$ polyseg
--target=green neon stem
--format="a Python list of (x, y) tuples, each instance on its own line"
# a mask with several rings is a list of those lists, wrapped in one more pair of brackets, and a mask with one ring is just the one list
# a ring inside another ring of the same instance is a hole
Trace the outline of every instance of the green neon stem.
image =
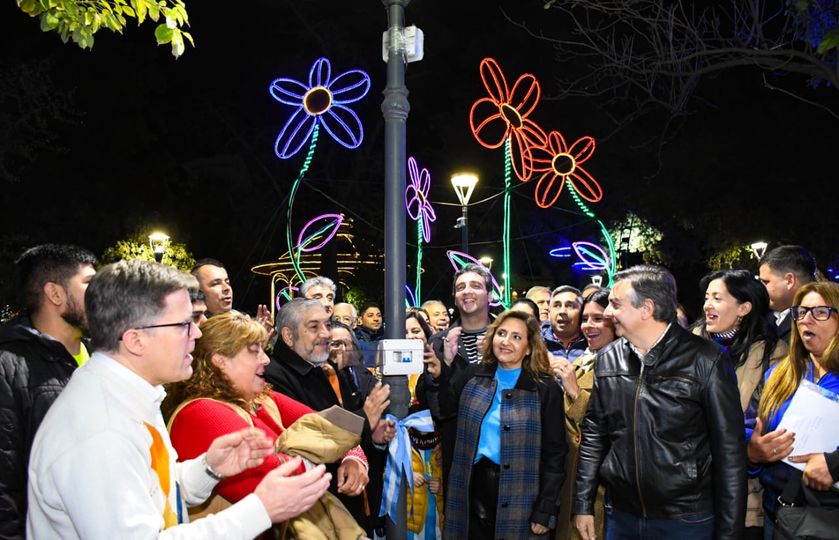
[(422, 253), (423, 231), (422, 215), (421, 213), (417, 222), (417, 260), (416, 267), (415, 288), (414, 295), (416, 307), (421, 306), (421, 284), (422, 262)]
[(587, 216), (596, 220), (600, 228), (603, 237), (609, 250), (609, 266), (607, 272), (609, 281), (608, 286), (611, 287), (614, 283), (614, 275), (616, 272), (616, 253), (614, 244), (610, 234), (605, 226), (585, 204), (580, 197), (571, 181), (567, 181), (568, 188), (572, 197), (583, 213)]
[(287, 213), (287, 220), (286, 237), (289, 255), (296, 275), (301, 283), (305, 281), (305, 277), (300, 268), (300, 258), (302, 250), (302, 245), (295, 248), (292, 242), (292, 213), (295, 196), (300, 185), (311, 163), (315, 150), (318, 138), (319, 128), (319, 124), (315, 123), (309, 147), (303, 164), (295, 181), (292, 186), (289, 198)]
[(504, 288), (502, 302), (506, 310), (511, 304), (511, 292), (510, 277), (511, 273), (510, 264), (510, 210), (512, 161), (511, 154), (511, 138), (507, 137), (505, 144), (505, 149), (504, 180), (505, 184), (504, 199), (504, 215), (502, 239), (503, 253), (502, 259), (504, 275), (503, 279), (504, 283)]

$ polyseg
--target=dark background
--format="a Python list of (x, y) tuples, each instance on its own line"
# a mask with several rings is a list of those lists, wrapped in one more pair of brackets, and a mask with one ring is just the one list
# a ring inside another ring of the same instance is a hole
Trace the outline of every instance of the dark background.
[[(7, 1), (0, 6), (0, 143), (5, 167), (0, 183), (0, 257), (3, 303), (12, 300), (11, 260), (24, 248), (45, 241), (77, 243), (99, 253), (120, 238), (159, 227), (199, 257), (212, 256), (225, 261), (236, 289), (236, 307), (249, 311), (268, 299), (268, 280), (250, 273), (251, 266), (274, 259), (285, 251), (285, 201), (304, 158), (303, 152), (284, 162), (273, 155), (274, 140), (293, 109), (272, 100), (267, 90), (272, 79), (283, 76), (305, 81), (316, 57), (329, 57), (335, 74), (357, 67), (370, 73), (373, 88), (364, 101), (351, 105), (364, 122), (364, 142), (353, 152), (342, 148), (322, 130), (315, 157), (295, 202), (295, 231), (314, 214), (339, 211), (353, 219), (361, 251), (374, 251), (383, 245), (383, 121), (380, 109), (387, 65), (381, 60), (381, 39), (388, 20), (379, 0), (345, 2), (256, 0), (234, 4), (193, 1), (186, 3), (195, 44), (177, 61), (153, 40), (154, 23), (130, 24), (122, 36), (100, 30), (92, 52), (62, 42)], [(431, 198), (437, 212), (430, 245), (424, 246), (424, 297), (450, 299), (451, 270), (444, 251), (459, 248), (459, 232), (452, 228), (460, 211), (448, 177), (465, 168), (481, 176), (473, 201), (496, 195), (503, 187), (503, 151), (484, 149), (470, 136), (468, 107), (485, 93), (477, 68), (482, 57), (496, 57), (511, 84), (521, 73), (532, 72), (541, 83), (544, 97), (532, 117), (546, 130), (559, 129), (570, 142), (585, 134), (598, 138), (598, 147), (585, 167), (604, 187), (604, 199), (590, 206), (606, 224), (632, 210), (665, 233), (661, 246), (680, 282), (682, 301), (694, 308), (699, 304), (698, 278), (707, 271), (708, 256), (726, 247), (765, 239), (771, 246), (798, 242), (813, 250), (823, 271), (837, 256), (836, 165), (838, 121), (818, 108), (765, 88), (757, 70), (741, 68), (702, 80), (689, 116), (672, 127), (663, 145), (658, 140), (668, 117), (653, 114), (604, 139), (614, 129), (597, 97), (556, 100), (556, 63), (550, 43), (530, 36), (507, 19), (523, 22), (532, 30), (561, 36), (564, 22), (538, 1), (413, 0), (406, 10), (406, 24), (418, 25), (425, 33), (425, 60), (407, 65), (410, 109), (407, 152), (432, 174)], [(589, 278), (570, 269), (568, 260), (549, 258), (548, 249), (576, 240), (599, 241), (597, 226), (580, 214), (566, 191), (551, 210), (538, 209), (533, 201), (533, 184), (514, 183), (512, 213), (513, 287), (520, 292), (533, 284), (584, 284)], [(471, 254), (491, 256), (500, 264), (502, 200), (499, 196), (470, 209)], [(801, 96), (838, 108), (836, 88), (811, 89), (801, 81)], [(359, 275), (356, 285), (372, 298), (382, 297), (381, 272)], [(408, 222), (408, 264), (414, 261), (414, 223)]]

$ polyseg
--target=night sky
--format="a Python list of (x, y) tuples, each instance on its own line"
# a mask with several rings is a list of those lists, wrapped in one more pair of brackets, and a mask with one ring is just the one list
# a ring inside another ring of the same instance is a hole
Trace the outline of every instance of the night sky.
[[(195, 44), (178, 61), (154, 42), (152, 23), (128, 28), (123, 36), (100, 30), (91, 52), (40, 31), (37, 23), (5, 1), (0, 8), (0, 150), (5, 168), (0, 179), (0, 277), (4, 304), (11, 294), (10, 261), (25, 247), (47, 241), (78, 243), (99, 253), (120, 238), (158, 226), (199, 257), (213, 256), (226, 262), (236, 291), (236, 307), (248, 311), (268, 299), (267, 279), (252, 275), (249, 268), (284, 253), (285, 201), (304, 154), (280, 161), (273, 153), (274, 140), (293, 109), (272, 99), (267, 91), (270, 81), (282, 76), (305, 80), (315, 59), (328, 56), (336, 73), (358, 68), (370, 73), (373, 88), (366, 98), (353, 106), (364, 124), (364, 141), (357, 150), (347, 151), (323, 133), (293, 212), (302, 220), (324, 212), (342, 212), (353, 219), (361, 244), (371, 249), (383, 246), (383, 121), (380, 109), (387, 68), (381, 57), (381, 37), (388, 21), (379, 0), (345, 2), (258, 0), (240, 3), (186, 2)], [(799, 242), (813, 250), (822, 269), (839, 256), (835, 235), (839, 220), (834, 204), (838, 121), (822, 110), (765, 88), (759, 72), (744, 67), (700, 82), (690, 116), (673, 124), (662, 150), (653, 142), (665, 126), (666, 116), (653, 114), (607, 137), (614, 129), (599, 98), (555, 99), (557, 65), (551, 45), (527, 35), (506, 18), (526, 23), (534, 31), (556, 36), (565, 23), (538, 1), (415, 0), (407, 8), (405, 23), (418, 25), (425, 33), (425, 59), (407, 67), (410, 110), (407, 149), (432, 175), (431, 201), (456, 204), (448, 177), (466, 168), (482, 178), (472, 200), (488, 198), (503, 189), (503, 151), (483, 149), (469, 133), (468, 112), (472, 102), (486, 95), (477, 70), (482, 57), (495, 57), (510, 80), (528, 71), (543, 85), (543, 100), (532, 117), (547, 130), (560, 130), (570, 142), (585, 134), (598, 138), (598, 147), (585, 167), (601, 184), (606, 196), (591, 208), (607, 223), (632, 210), (662, 230), (684, 303), (696, 307), (701, 297), (696, 284), (711, 251), (763, 239), (773, 245)], [(584, 284), (589, 278), (569, 270), (567, 260), (549, 258), (548, 249), (574, 240), (598, 241), (598, 227), (581, 215), (566, 192), (549, 211), (533, 203), (533, 184), (516, 186), (512, 199), (513, 286), (520, 291), (532, 284)], [(424, 248), (424, 296), (448, 298), (451, 272), (444, 251), (459, 247), (459, 232), (453, 228), (460, 207), (437, 204), (431, 244)], [(499, 197), (470, 209), (471, 254), (501, 258), (502, 203)], [(836, 88), (808, 89), (805, 80), (779, 80), (805, 97), (839, 110)], [(370, 297), (382, 297), (380, 277), (362, 283)]]

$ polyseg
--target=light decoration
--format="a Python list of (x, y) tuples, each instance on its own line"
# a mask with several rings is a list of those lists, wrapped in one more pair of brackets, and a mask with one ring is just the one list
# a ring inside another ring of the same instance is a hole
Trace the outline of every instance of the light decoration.
[(556, 258), (571, 258), (571, 250), (572, 250), (571, 246), (565, 246), (563, 247), (554, 248), (549, 251), (549, 256)]
[(562, 192), (564, 186), (567, 182), (572, 186), (579, 196), (589, 202), (598, 202), (603, 198), (603, 192), (601, 186), (581, 165), (591, 157), (595, 149), (595, 140), (589, 136), (582, 137), (569, 146), (561, 134), (557, 131), (553, 131), (549, 134), (547, 144), (543, 147), (535, 147), (531, 149), (533, 171), (540, 174), (535, 190), (535, 201), (540, 208), (549, 208), (555, 204)]
[(405, 285), (406, 296), (405, 300), (406, 308), (411, 307), (419, 307), (418, 299), (414, 292), (409, 285)]
[(305, 160), (291, 189), (288, 202), (286, 240), (296, 275), (302, 282), (305, 278), (300, 268), (299, 255), (293, 248), (291, 227), (294, 198), (313, 157), (321, 125), (340, 144), (349, 149), (357, 148), (363, 140), (363, 127), (357, 114), (346, 105), (361, 100), (369, 91), (371, 84), (369, 75), (360, 70), (349, 70), (333, 78), (329, 59), (319, 58), (314, 63), (309, 73), (308, 84), (289, 78), (277, 78), (269, 85), (269, 92), (273, 98), (282, 103), (297, 108), (283, 127), (275, 142), (275, 153), (281, 159), (287, 159), (295, 155), (308, 140), (309, 146)]
[(490, 276), (492, 286), (492, 290), (490, 294), (490, 306), (496, 307), (502, 305), (503, 292), (498, 282), (489, 269), (477, 259), (467, 254), (460, 251), (448, 250), (446, 254), (455, 271), (459, 271), (468, 264), (472, 263), (486, 268)]
[[(557, 131), (551, 131), (544, 146), (529, 148), (534, 173), (541, 173), (535, 189), (535, 203), (542, 208), (549, 208), (555, 204), (567, 183), (569, 193), (583, 214), (597, 222), (609, 251), (609, 255), (601, 258), (609, 278), (609, 287), (613, 285), (617, 261), (614, 243), (606, 227), (583, 201), (598, 202), (603, 198), (603, 191), (598, 181), (580, 165), (591, 157), (595, 148), (595, 140), (589, 136), (582, 137), (569, 146), (562, 135)], [(591, 265), (584, 261), (581, 267), (593, 271)], [(588, 260), (578, 253), (581, 259)]]
[(436, 220), (436, 214), (428, 198), (430, 187), (430, 173), (427, 168), (420, 169), (414, 157), (408, 157), (408, 165), (409, 181), (405, 191), (405, 205), (409, 217), (417, 223), (417, 255), (415, 285), (415, 295), (412, 291), (413, 299), (411, 305), (419, 307), (418, 303), (421, 298), (422, 248), (423, 241), (427, 244), (431, 239), (430, 223)]
[(520, 76), (510, 89), (498, 62), (490, 57), (481, 61), (479, 68), (482, 81), (488, 95), (475, 101), (470, 110), (469, 120), (472, 134), (480, 144), (487, 148), (494, 149), (504, 146), (504, 177), (505, 183), (504, 204), (502, 274), (505, 283), (502, 302), (506, 308), (511, 304), (510, 263), (510, 205), (511, 171), (523, 182), (529, 181), (533, 173), (533, 163), (530, 151), (531, 147), (544, 147), (547, 143), (547, 137), (543, 129), (529, 118), (540, 98), (540, 86), (534, 75), (528, 73)]
[(608, 270), (610, 265), (609, 258), (605, 251), (598, 245), (590, 242), (581, 241), (572, 243), (572, 248), (580, 260), (579, 262), (574, 264), (579, 266), (583, 271), (597, 271)]
[[(297, 252), (313, 252), (319, 250), (331, 240), (337, 233), (344, 218), (341, 214), (328, 213), (320, 215), (310, 220), (302, 229), (298, 237)], [(322, 221), (327, 221), (315, 231), (307, 236), (304, 234), (309, 231), (307, 230)], [(316, 241), (320, 241), (314, 246), (310, 246)]]
[(294, 286), (289, 285), (281, 289), (276, 295), (275, 300), (275, 305), (278, 312), (281, 308), (281, 300), (285, 299), (284, 303), (289, 301), (293, 299), (295, 292), (299, 291), (299, 288)]

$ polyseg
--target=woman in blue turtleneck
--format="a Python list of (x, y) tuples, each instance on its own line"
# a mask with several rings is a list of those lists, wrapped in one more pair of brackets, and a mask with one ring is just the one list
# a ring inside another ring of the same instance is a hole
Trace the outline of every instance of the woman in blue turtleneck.
[(500, 538), (546, 538), (555, 527), (564, 477), (567, 446), (562, 392), (550, 369), (547, 351), (540, 337), (538, 322), (531, 314), (507, 310), (489, 328), (483, 346), (481, 362), (456, 369), (443, 369), (439, 379), (442, 411), (458, 413), (457, 436), (448, 484), (445, 512), (444, 539), (470, 540)]
[[(699, 284), (706, 298), (703, 305), (704, 317), (694, 325), (694, 332), (714, 341), (727, 350), (733, 362), (743, 411), (747, 408), (750, 400), (768, 367), (783, 358), (788, 350), (786, 344), (778, 339), (775, 326), (770, 317), (769, 298), (765, 287), (748, 270), (720, 270), (705, 276)], [(756, 479), (750, 479), (746, 522), (747, 538), (762, 538), (763, 515), (762, 506), (762, 489)]]

